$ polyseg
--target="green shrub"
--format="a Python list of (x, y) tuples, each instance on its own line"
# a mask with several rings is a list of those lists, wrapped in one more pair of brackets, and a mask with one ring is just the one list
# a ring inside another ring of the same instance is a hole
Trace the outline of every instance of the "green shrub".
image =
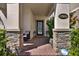
[(70, 50), (69, 53), (70, 56), (79, 56), (79, 29), (72, 29), (71, 32), (71, 46), (69, 50)]
[(52, 30), (54, 27), (54, 17), (49, 20), (47, 20), (47, 23), (46, 23), (48, 27), (49, 38), (53, 38), (53, 34)]
[(6, 51), (5, 53), (6, 49), (6, 44), (7, 40), (5, 38), (5, 30), (1, 29), (0, 30), (0, 56), (5, 55), (6, 55)]
[(7, 37), (6, 36), (5, 32), (7, 31), (3, 29), (0, 29), (0, 56), (13, 56), (17, 54), (10, 52), (9, 48), (6, 47), (6, 43), (9, 41)]

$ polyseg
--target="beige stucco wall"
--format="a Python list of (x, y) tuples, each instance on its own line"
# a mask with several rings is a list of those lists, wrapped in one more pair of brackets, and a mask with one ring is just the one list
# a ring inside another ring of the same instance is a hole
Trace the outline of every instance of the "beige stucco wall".
[(13, 3), (15, 4), (7, 4), (7, 17), (6, 24), (7, 22), (6, 26), (8, 30), (15, 29), (15, 30), (19, 30), (19, 4), (17, 3)]
[(23, 24), (23, 31), (30, 31), (31, 28), (29, 27), (31, 26), (30, 22), (31, 24), (30, 20), (31, 16), (30, 15), (30, 9), (25, 7), (24, 5), (23, 8), (23, 12), (22, 10), (23, 14), (22, 16)]
[[(67, 18), (68, 19), (60, 19), (58, 16), (63, 13), (65, 13), (69, 16), (69, 9), (69, 4), (57, 4), (56, 7), (55, 20), (55, 29), (68, 29), (69, 27), (69, 17)], [(66, 7), (66, 8), (65, 9), (65, 7)]]
[(44, 34), (46, 37), (46, 31), (48, 31), (48, 27), (46, 23), (48, 19), (48, 17), (45, 18), (44, 28), (45, 26), (44, 30)]
[(23, 32), (28, 31), (30, 31), (30, 37), (32, 38), (33, 37), (33, 33), (35, 30), (35, 23), (33, 14), (31, 10), (31, 8), (29, 8), (29, 7), (25, 5), (21, 5), (20, 8), (21, 13), (20, 14), (20, 19), (21, 17), (20, 22), (21, 20), (20, 25)]
[[(2, 4), (4, 3), (0, 4), (0, 18), (3, 20), (5, 27), (7, 31), (19, 31), (19, 4), (18, 3), (8, 4)], [(6, 14), (7, 12), (7, 16)], [(6, 8), (6, 6), (7, 6), (7, 7)], [(5, 17), (5, 15), (6, 15), (6, 16)]]
[(47, 20), (48, 20), (46, 16), (34, 16), (30, 7), (26, 5), (20, 5), (20, 25), (22, 26), (20, 26), (23, 32), (28, 31), (30, 31), (30, 36), (32, 39), (33, 35), (34, 37), (33, 32), (36, 31), (36, 20), (44, 20), (44, 35), (46, 35), (47, 28), (46, 21)]
[(34, 16), (31, 10), (30, 11), (30, 20), (31, 24), (30, 22), (31, 26), (31, 31), (30, 29), (31, 32), (30, 34), (32, 39), (33, 35), (34, 37), (33, 32), (34, 32), (36, 28), (35, 27), (35, 21)]

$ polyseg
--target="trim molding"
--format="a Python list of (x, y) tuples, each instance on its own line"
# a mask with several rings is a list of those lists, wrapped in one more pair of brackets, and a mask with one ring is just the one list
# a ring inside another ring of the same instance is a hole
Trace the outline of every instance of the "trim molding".
[(53, 29), (54, 32), (70, 32), (70, 29)]
[(7, 29), (7, 32), (14, 33), (20, 33), (20, 30), (18, 29)]

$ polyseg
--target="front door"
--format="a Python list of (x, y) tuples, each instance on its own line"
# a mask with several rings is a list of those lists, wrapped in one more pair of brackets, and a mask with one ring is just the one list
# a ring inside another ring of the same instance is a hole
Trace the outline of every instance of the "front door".
[(43, 22), (44, 24), (43, 20), (37, 20), (37, 35), (43, 35), (44, 33), (44, 25)]

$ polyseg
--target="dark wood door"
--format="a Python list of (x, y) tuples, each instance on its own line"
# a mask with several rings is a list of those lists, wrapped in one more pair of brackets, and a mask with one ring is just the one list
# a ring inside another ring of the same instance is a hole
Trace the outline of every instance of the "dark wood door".
[(43, 35), (44, 33), (44, 24), (43, 20), (37, 20), (37, 26), (36, 27), (37, 31), (37, 35)]

